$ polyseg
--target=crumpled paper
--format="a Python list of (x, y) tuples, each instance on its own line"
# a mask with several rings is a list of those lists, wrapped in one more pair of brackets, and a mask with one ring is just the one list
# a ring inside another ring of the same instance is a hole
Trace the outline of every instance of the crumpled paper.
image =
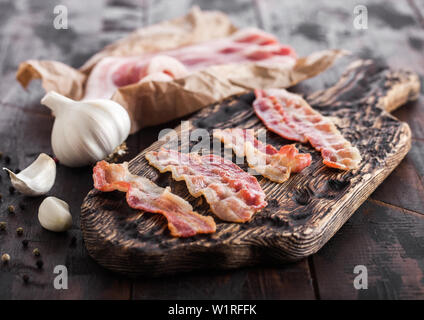
[[(324, 50), (298, 59), (293, 67), (275, 64), (271, 66), (259, 63), (233, 64), (214, 66), (192, 73), (186, 77), (168, 82), (153, 81), (129, 85), (118, 89), (111, 98), (127, 109), (131, 119), (131, 132), (133, 133), (144, 127), (161, 124), (186, 115), (233, 95), (240, 94), (256, 88), (263, 89), (272, 87), (287, 88), (324, 71), (332, 65), (336, 59), (347, 53), (342, 50)], [(75, 69), (60, 62), (29, 60), (20, 64), (16, 77), (25, 89), (32, 79), (41, 79), (43, 88), (47, 91), (53, 90), (78, 101), (83, 97), (85, 83), (92, 69), (105, 56), (132, 56), (150, 52), (157, 52), (228, 36), (237, 30), (225, 14), (215, 11), (202, 11), (196, 6), (185, 16), (137, 30), (126, 37), (106, 47), (87, 61), (81, 68)]]

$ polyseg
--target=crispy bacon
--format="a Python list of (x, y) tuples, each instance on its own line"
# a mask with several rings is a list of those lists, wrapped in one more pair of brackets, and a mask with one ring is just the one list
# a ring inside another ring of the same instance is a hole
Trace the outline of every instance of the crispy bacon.
[(230, 161), (215, 155), (182, 154), (177, 151), (162, 149), (158, 152), (148, 152), (145, 157), (153, 167), (157, 168), (160, 172), (171, 171), (174, 179), (178, 181), (185, 180), (189, 193), (196, 197), (203, 195), (210, 206), (212, 212), (223, 220), (233, 222), (244, 222), (250, 220), (253, 214), (266, 206), (265, 195), (256, 178), (245, 172), (239, 167)]
[(128, 163), (116, 164), (110, 164), (105, 161), (101, 161), (96, 164), (93, 170), (94, 187), (101, 191), (108, 192), (118, 190), (126, 193), (126, 198), (127, 202), (131, 208), (142, 210), (154, 213), (159, 213), (165, 216), (168, 221), (168, 227), (172, 235), (178, 237), (188, 237), (203, 233), (212, 233), (216, 231), (216, 226), (212, 217), (206, 217), (194, 212), (192, 207), (188, 202), (171, 192), (169, 187), (165, 188), (161, 188), (149, 180), (143, 177), (131, 174), (128, 169)]
[(350, 142), (345, 139), (332, 121), (315, 110), (302, 98), (283, 89), (270, 89), (266, 90), (255, 90), (256, 99), (252, 105), (257, 115), (263, 122), (267, 128), (286, 139), (304, 142), (308, 141), (316, 150), (320, 151), (323, 158), (323, 163), (327, 166), (344, 170), (357, 169), (361, 160), (361, 156), (358, 149), (352, 146)]
[(246, 129), (234, 128), (221, 130), (217, 129), (212, 133), (214, 137), (221, 140), (226, 147), (231, 147), (238, 157), (246, 157), (248, 165), (260, 174), (275, 182), (281, 183), (287, 180), (290, 176), (290, 172), (299, 172), (311, 164), (311, 154), (299, 154), (298, 149), (293, 145), (285, 145), (278, 150), (271, 145), (267, 145), (256, 139), (254, 133), (254, 129)]
[(275, 63), (291, 66), (296, 63), (296, 54), (292, 48), (280, 44), (274, 36), (256, 29), (243, 29), (229, 37), (158, 53), (150, 53), (139, 56), (121, 57), (105, 57), (94, 67), (87, 81), (85, 94), (84, 98), (110, 98), (117, 88), (140, 82), (146, 78), (155, 81), (168, 81), (184, 77), (191, 72), (215, 65), (250, 62), (254, 61), (266, 64)]

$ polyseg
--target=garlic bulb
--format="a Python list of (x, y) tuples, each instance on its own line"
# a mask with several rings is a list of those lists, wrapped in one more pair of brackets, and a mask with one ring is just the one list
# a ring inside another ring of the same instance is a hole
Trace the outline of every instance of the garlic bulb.
[(103, 99), (99, 99), (76, 101), (63, 96), (53, 91), (49, 91), (40, 102), (52, 110), (55, 117), (56, 117), (52, 132), (51, 141), (53, 150), (56, 156), (62, 164), (72, 167), (77, 167), (86, 165), (103, 159), (107, 156), (128, 137), (130, 130), (130, 119), (126, 110), (119, 104), (111, 100)]
[(44, 199), (39, 208), (38, 214), (38, 218), (41, 226), (48, 230), (56, 232), (60, 232), (68, 230), (72, 225), (72, 217), (69, 210), (69, 206), (66, 202), (55, 197), (48, 197)]
[(52, 158), (42, 152), (35, 161), (29, 166), (17, 174), (6, 168), (2, 168), (8, 172), (12, 184), (16, 190), (27, 196), (37, 196), (45, 194), (51, 189), (55, 181), (56, 173), (56, 163)]

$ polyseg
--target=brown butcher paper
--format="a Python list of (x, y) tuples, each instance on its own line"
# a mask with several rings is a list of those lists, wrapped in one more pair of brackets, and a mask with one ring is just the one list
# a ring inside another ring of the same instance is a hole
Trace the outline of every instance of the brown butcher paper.
[[(141, 128), (167, 122), (198, 110), (205, 106), (233, 95), (257, 88), (263, 89), (273, 87), (286, 88), (316, 75), (330, 67), (336, 59), (346, 53), (341, 50), (324, 50), (298, 59), (295, 65), (291, 67), (275, 64), (271, 66), (255, 63), (218, 65), (194, 72), (183, 78), (167, 82), (152, 81), (120, 87), (111, 98), (126, 108), (129, 113), (132, 123), (131, 132), (136, 132)], [(43, 88), (47, 91), (55, 91), (76, 100), (80, 100), (84, 95), (84, 87), (91, 70), (105, 56), (132, 56), (150, 52), (157, 52), (228, 36), (238, 30), (224, 13), (213, 11), (203, 11), (194, 7), (186, 16), (161, 23), (137, 30), (126, 37), (106, 47), (87, 61), (81, 68), (75, 69), (60, 62), (29, 60), (21, 63), (17, 72), (17, 79), (24, 88), (34, 79), (41, 79)]]

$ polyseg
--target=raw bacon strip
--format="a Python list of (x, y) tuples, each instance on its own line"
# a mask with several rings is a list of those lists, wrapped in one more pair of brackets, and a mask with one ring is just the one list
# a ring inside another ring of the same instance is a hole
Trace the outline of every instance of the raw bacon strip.
[[(117, 71), (112, 74), (112, 82), (118, 87), (129, 85), (137, 82), (147, 77), (154, 75), (159, 75), (166, 76), (171, 80), (184, 77), (189, 73), (186, 67), (178, 60), (169, 56), (163, 55), (159, 55), (152, 57), (146, 64), (137, 64), (129, 63), (121, 65)], [(164, 81), (164, 79), (152, 79), (156, 81)]]
[(213, 65), (218, 65), (234, 63), (258, 62), (266, 64), (283, 64), (292, 67), (296, 61), (296, 54), (292, 48), (280, 44), (276, 38), (272, 35), (256, 29), (243, 29), (226, 38), (220, 39), (167, 51), (145, 54), (140, 56), (120, 57), (105, 57), (94, 67), (87, 81), (84, 98), (110, 98), (117, 88), (137, 83), (147, 77), (151, 80), (160, 81), (169, 81), (187, 76), (191, 72), (203, 69)]
[(246, 129), (232, 128), (234, 129), (214, 130), (213, 136), (223, 142), (226, 147), (231, 147), (238, 157), (246, 157), (248, 165), (260, 174), (274, 182), (282, 183), (289, 178), (291, 172), (299, 172), (311, 164), (311, 154), (299, 154), (298, 149), (293, 145), (285, 145), (278, 150), (271, 145), (266, 145), (255, 138), (254, 129)]
[(184, 154), (171, 150), (163, 149), (158, 152), (151, 151), (146, 154), (146, 158), (153, 167), (157, 168), (160, 172), (171, 171), (174, 179), (178, 181), (184, 180), (190, 193), (195, 197), (199, 197), (203, 195), (210, 206), (212, 212), (223, 220), (233, 222), (244, 222), (250, 220), (253, 214), (266, 206), (265, 195), (255, 177), (251, 176), (236, 165), (230, 161), (215, 155)]
[(186, 76), (189, 72), (184, 65), (174, 58), (163, 55), (159, 55), (146, 59), (135, 57), (105, 57), (94, 67), (87, 81), (85, 92), (84, 99), (111, 98), (118, 87), (130, 85), (138, 82), (155, 81), (169, 81)]
[(212, 233), (216, 231), (216, 225), (212, 217), (206, 217), (194, 212), (192, 207), (188, 202), (176, 195), (170, 192), (170, 187), (162, 188), (158, 186), (151, 181), (143, 177), (131, 174), (128, 169), (128, 163), (116, 164), (110, 164), (105, 161), (101, 161), (96, 164), (93, 170), (94, 187), (99, 190), (107, 192), (117, 190), (126, 192), (126, 196), (127, 202), (131, 208), (138, 209), (154, 213), (159, 213), (165, 216), (168, 221), (168, 227), (172, 235), (178, 237), (188, 237), (203, 233)]
[(308, 103), (298, 95), (290, 93), (283, 89), (270, 89), (266, 90), (255, 90), (256, 99), (252, 105), (257, 115), (263, 122), (267, 128), (286, 139), (304, 142), (309, 141), (315, 149), (321, 152), (323, 159), (323, 163), (327, 166), (344, 170), (357, 169), (362, 159), (358, 149), (352, 146), (350, 142), (345, 139), (331, 120), (310, 107)]

